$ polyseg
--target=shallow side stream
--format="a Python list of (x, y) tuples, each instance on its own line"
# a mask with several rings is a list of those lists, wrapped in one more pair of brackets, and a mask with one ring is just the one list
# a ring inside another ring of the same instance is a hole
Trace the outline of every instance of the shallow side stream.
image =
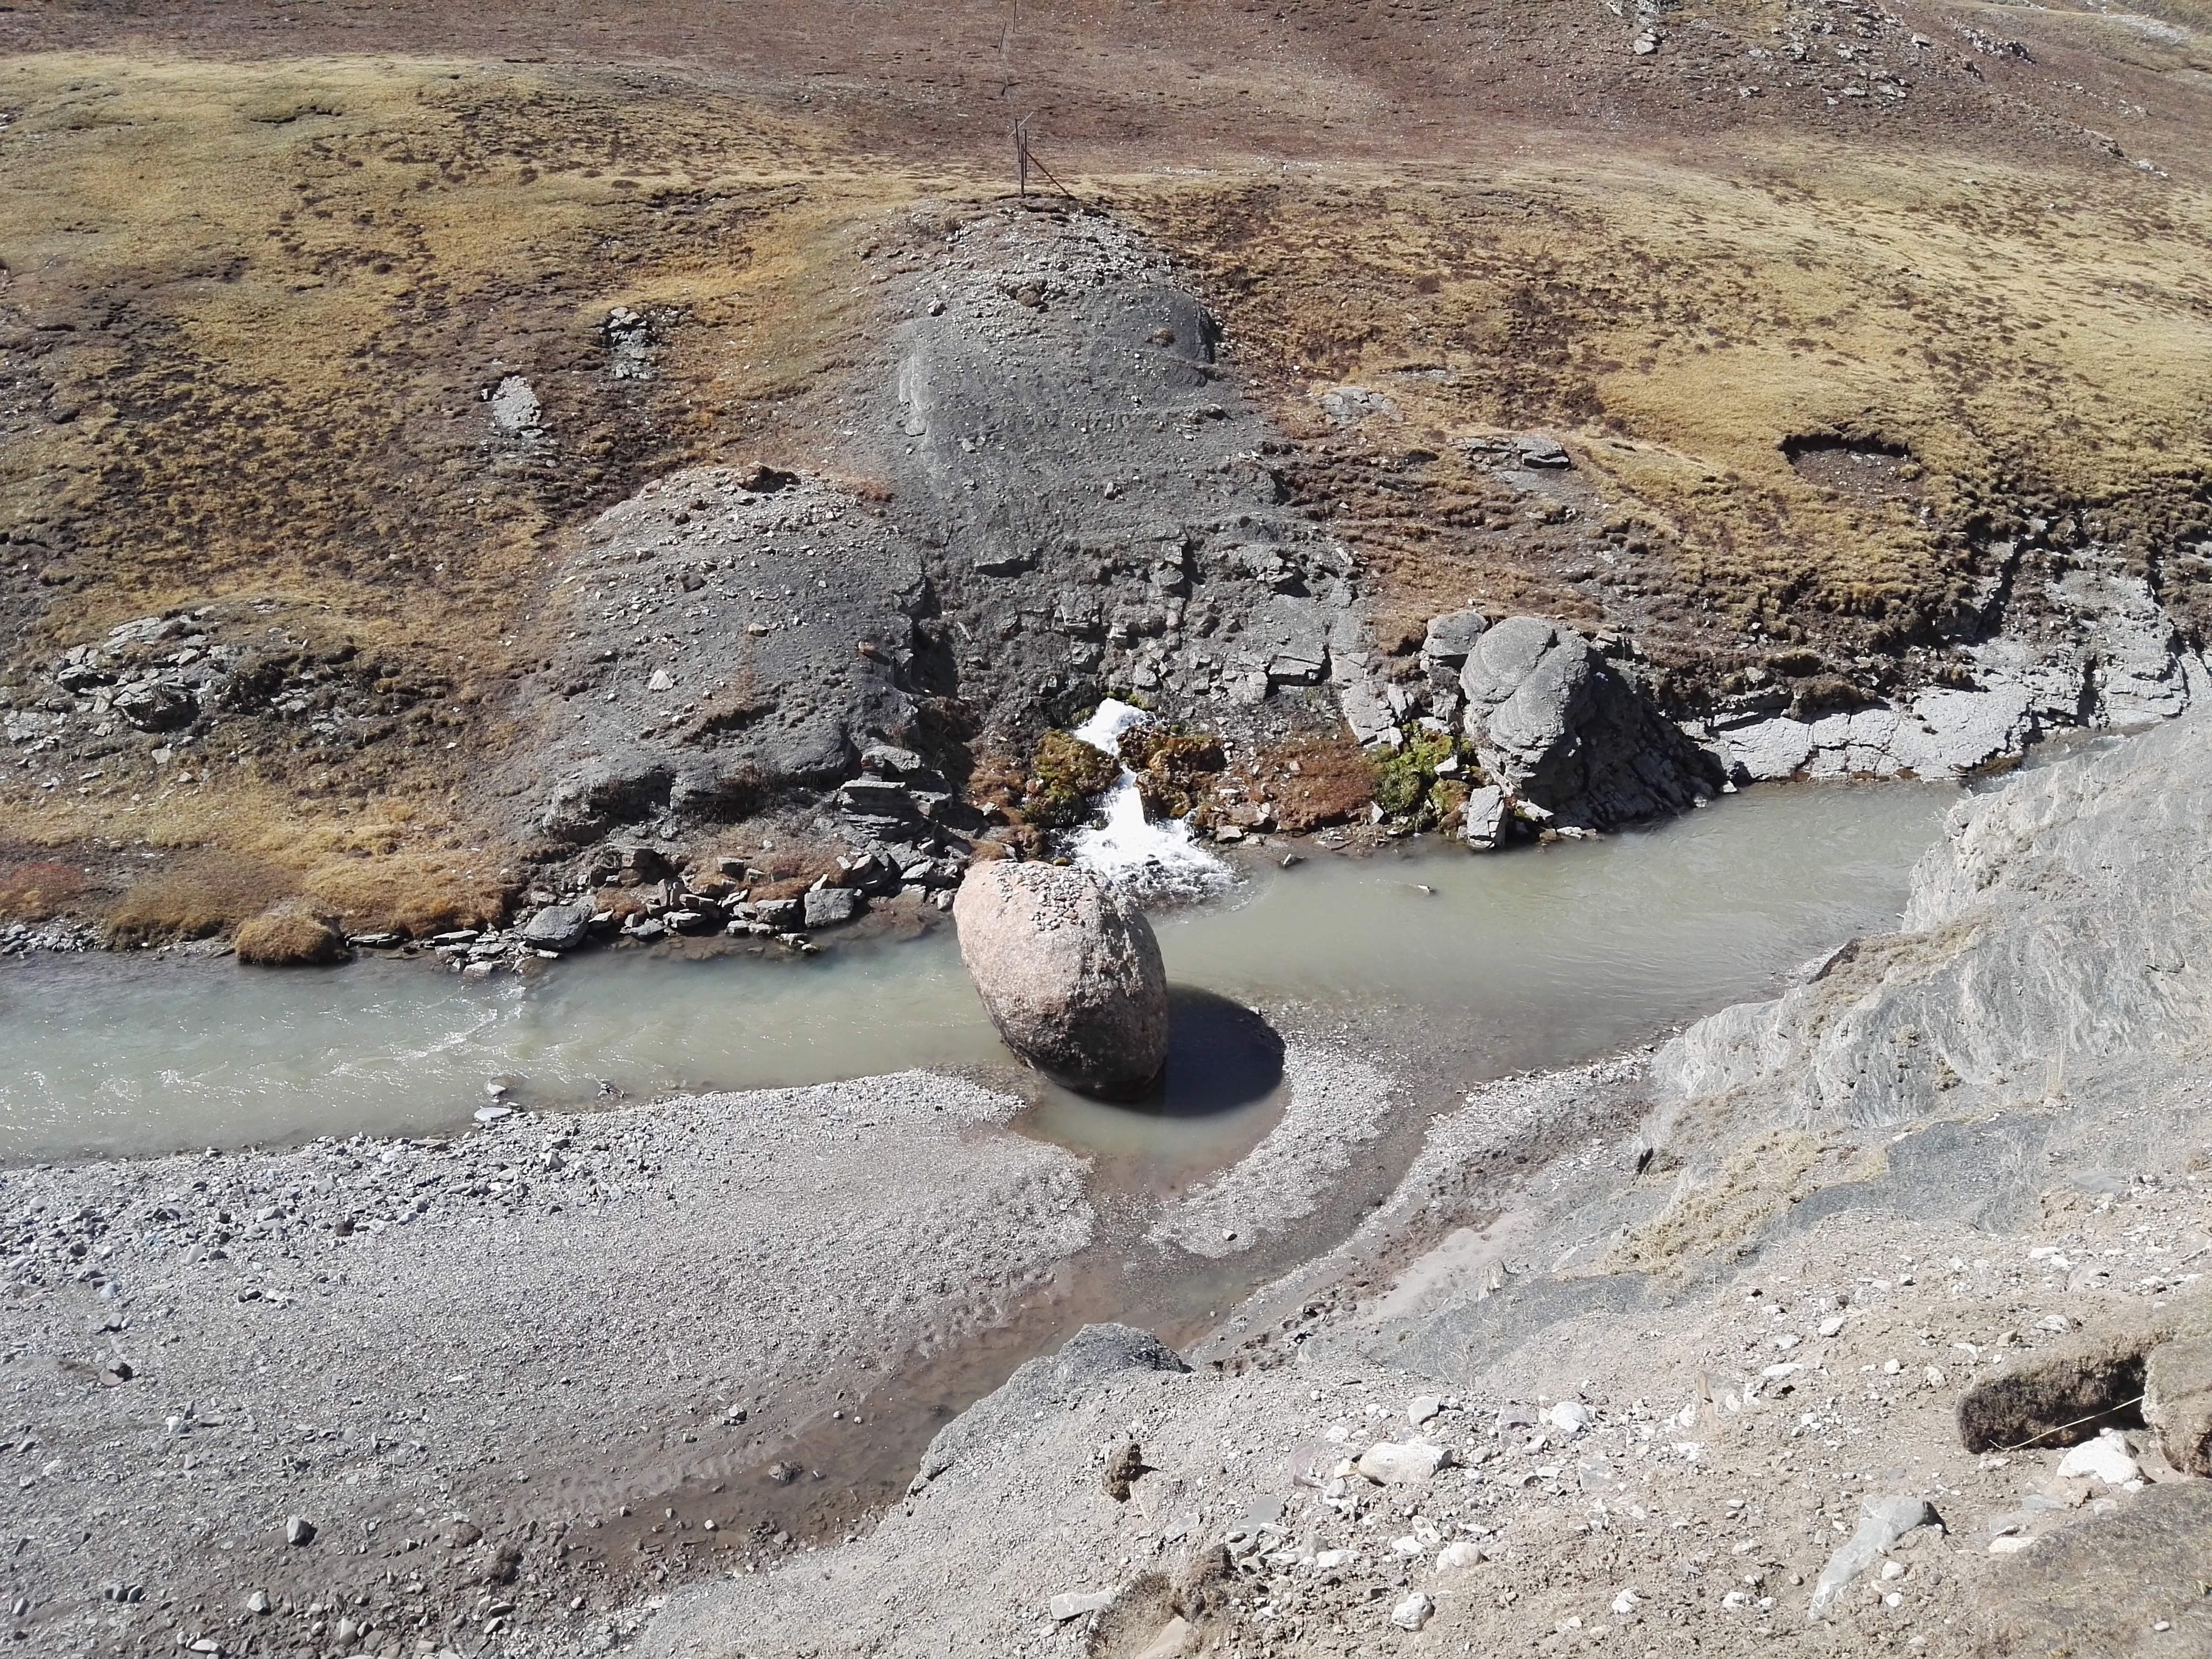
[[(9, 1062), (0, 1078), (0, 1158), (10, 1161), (295, 1141), (325, 1134), (442, 1133), (465, 1126), (496, 1081), (525, 1106), (579, 1107), (608, 1094), (784, 1086), (924, 1066), (981, 1071), (1036, 1101), (1027, 1127), (1091, 1154), (1138, 1185), (1178, 1182), (1234, 1158), (1265, 1127), (1266, 1100), (1222, 1111), (1218, 1078), (1173, 1077), (1165, 1113), (1134, 1114), (1062, 1096), (1010, 1067), (962, 972), (949, 927), (919, 939), (841, 941), (811, 959), (736, 955), (693, 961), (665, 951), (596, 951), (527, 976), (470, 983), (416, 962), (364, 962), (331, 970), (253, 970), (234, 963), (91, 956), (0, 963), (0, 1023)], [(1955, 789), (1826, 785), (1757, 789), (1648, 831), (1480, 858), (1419, 840), (1364, 857), (1316, 853), (1291, 870), (1261, 864), (1228, 898), (1157, 918), (1171, 980), (1261, 1008), (1298, 1005), (1305, 1017), (1404, 1011), (1410, 1040), (1425, 1028), (1466, 1056), (1468, 1079), (1584, 1060), (1771, 988), (1777, 977), (1851, 935), (1894, 921), (1911, 863), (1934, 840)]]

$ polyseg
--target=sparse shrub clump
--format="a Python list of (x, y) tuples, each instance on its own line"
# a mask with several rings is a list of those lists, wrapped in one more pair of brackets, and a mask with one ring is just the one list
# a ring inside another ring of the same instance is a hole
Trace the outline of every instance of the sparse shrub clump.
[(1021, 811), (1027, 823), (1042, 829), (1070, 828), (1089, 817), (1097, 799), (1118, 779), (1121, 763), (1115, 757), (1064, 731), (1048, 730), (1039, 741)]
[(116, 943), (129, 945), (208, 938), (227, 931), (269, 908), (291, 889), (291, 883), (282, 872), (257, 860), (208, 850), (185, 855), (169, 867), (138, 883), (118, 899), (107, 915), (108, 931)]
[(1223, 772), (1227, 763), (1218, 738), (1157, 725), (1138, 726), (1122, 736), (1120, 745), (1123, 762), (1134, 772), (1148, 817), (1157, 818), (1183, 817), (1200, 805), (1209, 779)]
[(251, 918), (239, 927), (234, 940), (237, 957), (244, 963), (269, 966), (320, 965), (345, 960), (349, 953), (343, 936), (331, 923), (296, 904), (285, 902)]
[(1388, 817), (1421, 830), (1443, 824), (1467, 799), (1468, 781), (1477, 774), (1472, 759), (1454, 737), (1415, 727), (1407, 730), (1400, 747), (1372, 760), (1375, 803)]

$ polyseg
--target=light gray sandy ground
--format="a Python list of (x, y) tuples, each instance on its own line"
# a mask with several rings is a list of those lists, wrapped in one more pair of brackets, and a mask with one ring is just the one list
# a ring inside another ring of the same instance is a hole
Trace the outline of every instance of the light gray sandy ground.
[[(568, 1117), (519, 1115), (452, 1140), (317, 1142), (298, 1151), (6, 1171), (8, 1483), (0, 1492), (15, 1625), (48, 1646), (168, 1647), (180, 1637), (239, 1651), (412, 1652), (517, 1623), (604, 1638), (603, 1615), (697, 1555), (740, 1560), (774, 1551), (774, 1539), (731, 1532), (725, 1482), (794, 1431), (850, 1418), (885, 1361), (951, 1348), (1039, 1291), (1092, 1234), (1079, 1159), (1003, 1130), (1018, 1103), (963, 1081), (913, 1073), (791, 1091), (694, 1098)], [(681, 1514), (634, 1516), (617, 1500), (681, 1486)], [(793, 1532), (811, 1518), (807, 1470), (784, 1493)], [(290, 1516), (313, 1522), (313, 1541), (287, 1544)]]
[[(1012, 1104), (967, 1086), (916, 1078), (502, 1128), (448, 1148), (320, 1147), (272, 1159), (185, 1160), (10, 1176), (19, 1236), (9, 1358), (19, 1405), (17, 1581), (44, 1589), (29, 1621), (63, 1642), (119, 1625), (161, 1646), (196, 1634), (225, 1650), (404, 1656), (419, 1640), (535, 1656), (635, 1641), (664, 1655), (1622, 1652), (2005, 1654), (2056, 1630), (2080, 1652), (2187, 1656), (2209, 1646), (2190, 1540), (2212, 1535), (2211, 1482), (2179, 1479), (2138, 1434), (2110, 1480), (2036, 1445), (1968, 1455), (1951, 1414), (1973, 1382), (2128, 1315), (2167, 1308), (2208, 1271), (2205, 1001), (2193, 996), (2212, 732), (2194, 720), (1967, 803), (1918, 875), (1908, 931), (1863, 943), (1778, 1001), (1704, 1021), (1657, 1054), (1483, 1087), (1438, 1121), (1404, 1183), (1344, 1247), (1252, 1297), (1182, 1370), (1140, 1334), (1101, 1336), (1031, 1364), (938, 1437), (908, 1494), (866, 1536), (792, 1558), (745, 1539), (719, 1583), (677, 1562), (714, 1554), (712, 1474), (659, 1514), (597, 1514), (592, 1482), (725, 1433), (734, 1444), (807, 1392), (819, 1355), (890, 1350), (981, 1325), (1083, 1243), (1091, 1225), (1073, 1159), (996, 1134)], [(1308, 1194), (1366, 1121), (1311, 1095), (1281, 1141), (1197, 1197)], [(1872, 1504), (1895, 1499), (1938, 1516), (1891, 1540), (1813, 1616), (1815, 1583)], [(321, 1509), (316, 1544), (283, 1545), (283, 1514)], [(1983, 1018), (2012, 1019), (2011, 1055), (1974, 1045)], [(270, 1613), (244, 1611), (253, 1583), (275, 1574)], [(414, 1194), (461, 1188), (404, 1226)], [(225, 1231), (225, 1260), (188, 1260)], [(356, 1221), (343, 1244), (314, 1222)]]
[(1394, 1106), (1404, 1105), (1401, 1086), (1384, 1073), (1351, 1058), (1294, 1043), (1285, 1051), (1284, 1069), (1288, 1097), (1283, 1118), (1252, 1151), (1231, 1169), (1188, 1193), (1155, 1223), (1149, 1235), (1154, 1243), (1172, 1243), (1200, 1256), (1219, 1257), (1250, 1249), (1255, 1239), (1311, 1214), (1352, 1159), (1352, 1148), (1380, 1136)]

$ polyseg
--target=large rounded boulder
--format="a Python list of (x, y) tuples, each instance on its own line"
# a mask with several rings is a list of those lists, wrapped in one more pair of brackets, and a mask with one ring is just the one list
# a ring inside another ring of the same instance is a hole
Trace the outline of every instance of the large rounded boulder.
[(1512, 617), (1466, 638), (1461, 686), (1467, 701), (1463, 726), (1489, 776), (1525, 806), (1534, 806), (1562, 824), (1601, 829), (1688, 808), (1717, 792), (1722, 781), (1716, 765), (1656, 708), (1627, 671), (1607, 659), (1576, 631), (1533, 617)]
[(1008, 1046), (1025, 1061), (1064, 1085), (1104, 1098), (1127, 1099), (1144, 1095), (1159, 1078), (1166, 1058), (1169, 1020), (1165, 975), (1156, 937), (1138, 907), (1085, 871), (1045, 864), (1001, 860), (971, 866), (953, 906), (963, 960), (995, 1026)]

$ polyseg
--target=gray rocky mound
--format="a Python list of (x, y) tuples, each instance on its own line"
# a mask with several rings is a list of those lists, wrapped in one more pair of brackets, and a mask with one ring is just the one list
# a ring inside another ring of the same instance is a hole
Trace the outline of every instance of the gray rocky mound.
[[(963, 854), (981, 823), (957, 807), (974, 752), (1023, 750), (1046, 726), (1070, 724), (1108, 694), (1140, 698), (1161, 716), (1256, 741), (1337, 726), (1332, 676), (1358, 654), (1361, 623), (1352, 554), (1291, 507), (1268, 458), (1286, 446), (1215, 361), (1216, 322), (1143, 240), (1107, 218), (1009, 211), (945, 223), (920, 214), (884, 302), (894, 322), (879, 357), (854, 372), (848, 468), (866, 487), (765, 467), (699, 467), (659, 479), (590, 525), (568, 556), (546, 648), (556, 690), (503, 783), (515, 822), (555, 850), (639, 830), (672, 839), (779, 808), (835, 806), (854, 849), (900, 861)], [(955, 799), (919, 823), (913, 806), (832, 797), (882, 747), (914, 754), (933, 793)]]
[(1167, 984), (1157, 940), (1139, 908), (1086, 871), (1044, 864), (996, 860), (971, 868), (953, 905), (963, 958), (996, 1029), (1024, 1060), (1065, 1085), (1103, 1097), (1132, 1098), (1142, 1094), (1157, 1080), (1165, 1062), (1168, 1036)]

